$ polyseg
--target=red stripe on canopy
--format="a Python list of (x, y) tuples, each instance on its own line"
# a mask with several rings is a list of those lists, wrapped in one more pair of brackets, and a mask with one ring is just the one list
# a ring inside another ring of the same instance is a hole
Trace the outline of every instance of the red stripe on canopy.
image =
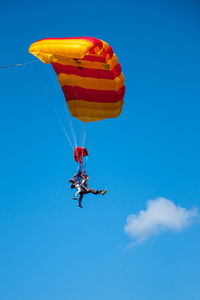
[(106, 63), (106, 61), (105, 57), (98, 56), (86, 55), (82, 58), (82, 60), (91, 61), (99, 62)]
[(108, 103), (115, 103), (123, 99), (125, 91), (125, 86), (124, 86), (117, 91), (107, 91), (103, 90), (87, 89), (76, 86), (63, 86), (62, 89), (64, 93), (66, 100), (66, 101), (75, 100), (83, 100), (91, 102)]
[(63, 65), (58, 63), (52, 63), (52, 65), (54, 69), (58, 76), (61, 73), (67, 74), (71, 74), (76, 75), (82, 77), (87, 77), (105, 79), (114, 79), (113, 73), (110, 71), (96, 69), (84, 68), (67, 65)]
[(83, 77), (87, 77), (105, 79), (113, 79), (119, 76), (121, 72), (121, 67), (119, 63), (110, 71), (97, 69), (84, 68), (67, 65), (63, 65), (58, 63), (52, 63), (52, 65), (54, 69), (58, 76), (61, 73), (67, 74), (71, 74)]

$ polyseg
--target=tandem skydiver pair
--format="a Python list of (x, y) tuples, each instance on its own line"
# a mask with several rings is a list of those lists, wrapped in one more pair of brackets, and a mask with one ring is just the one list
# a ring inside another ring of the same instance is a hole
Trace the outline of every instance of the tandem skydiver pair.
[(106, 189), (102, 190), (92, 189), (93, 188), (88, 188), (88, 183), (89, 177), (84, 168), (83, 167), (83, 162), (82, 160), (83, 156), (87, 156), (88, 154), (86, 148), (78, 147), (76, 147), (74, 151), (74, 157), (76, 161), (80, 163), (80, 165), (78, 171), (69, 181), (71, 184), (71, 189), (76, 188), (77, 190), (73, 197), (74, 200), (77, 200), (77, 196), (79, 195), (78, 204), (79, 207), (83, 208), (82, 204), (83, 195), (91, 193), (96, 195), (99, 194), (104, 195), (107, 191)]
[(102, 190), (92, 189), (93, 188), (88, 188), (88, 183), (89, 177), (86, 173), (85, 171), (79, 171), (74, 175), (75, 176), (68, 181), (71, 183), (71, 188), (76, 188), (77, 190), (73, 197), (74, 200), (77, 200), (77, 196), (79, 195), (78, 204), (79, 207), (83, 208), (82, 203), (81, 205), (82, 201), (84, 195), (90, 193), (97, 195), (98, 194), (104, 195), (107, 191), (106, 189)]

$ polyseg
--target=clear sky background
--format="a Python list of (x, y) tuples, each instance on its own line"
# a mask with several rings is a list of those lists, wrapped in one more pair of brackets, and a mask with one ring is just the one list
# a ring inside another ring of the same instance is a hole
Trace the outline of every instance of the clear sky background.
[[(65, 123), (64, 99), (52, 68), (39, 62), (22, 67), (0, 69), (1, 94), (0, 125), (1, 138), (0, 157), (0, 299), (5, 300), (77, 300), (81, 299), (92, 300), (134, 300), (180, 300), (200, 300), (200, 240), (198, 219), (190, 226), (181, 226), (178, 232), (167, 230), (153, 235), (141, 242), (124, 232), (128, 216), (134, 214), (138, 216), (147, 209), (146, 204), (148, 200), (163, 197), (172, 201), (176, 207), (181, 206), (188, 212), (194, 207), (200, 207), (200, 142), (199, 138), (200, 126), (200, 85), (200, 4), (195, 0), (153, 1), (59, 1), (5, 1), (1, 4), (0, 19), (1, 37), (0, 66), (26, 62), (35, 58), (28, 53), (29, 45), (39, 39), (48, 37), (93, 36), (104, 40), (112, 46), (122, 66), (126, 85), (125, 104), (121, 115), (118, 119), (107, 120), (87, 126), (86, 146), (89, 152), (87, 170), (90, 176), (90, 187), (105, 188), (109, 191), (105, 196), (88, 195), (84, 198), (83, 209), (78, 208), (72, 197), (73, 193), (67, 181), (77, 171), (71, 149), (56, 116), (53, 103)], [(74, 127), (78, 131), (79, 124)]]

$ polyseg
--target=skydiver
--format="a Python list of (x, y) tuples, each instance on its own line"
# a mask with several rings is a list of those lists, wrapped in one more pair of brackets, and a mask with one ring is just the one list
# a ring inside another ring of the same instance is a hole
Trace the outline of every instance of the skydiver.
[(98, 190), (86, 187), (88, 186), (88, 183), (89, 177), (86, 173), (83, 177), (83, 178), (80, 184), (79, 201), (78, 199), (79, 203), (78, 206), (82, 208), (84, 207), (81, 204), (84, 193), (85, 194), (91, 193), (96, 195), (99, 194), (104, 195), (107, 191), (106, 189), (102, 190)]
[(87, 175), (85, 170), (81, 170), (83, 169), (82, 168), (78, 169), (78, 172), (68, 181), (71, 183), (71, 187), (72, 189), (75, 188), (77, 189), (77, 191), (73, 197), (74, 200), (77, 200), (77, 196), (81, 191), (81, 189), (80, 184), (85, 182), (86, 178), (89, 175)]
[(80, 175), (81, 175), (81, 171), (79, 169), (78, 172), (75, 174), (74, 175), (68, 182), (71, 183), (71, 188), (75, 188), (75, 184), (78, 180)]

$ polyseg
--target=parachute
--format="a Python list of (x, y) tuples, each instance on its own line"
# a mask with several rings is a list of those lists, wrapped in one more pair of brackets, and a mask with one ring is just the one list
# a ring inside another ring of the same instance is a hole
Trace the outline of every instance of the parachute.
[[(84, 123), (98, 121), (105, 119), (118, 117), (121, 113), (124, 102), (123, 98), (125, 93), (124, 78), (116, 55), (108, 44), (102, 40), (90, 37), (75, 37), (73, 38), (47, 38), (37, 41), (30, 46), (29, 52), (41, 60), (44, 64), (52, 64), (53, 68), (56, 72), (58, 81), (64, 94), (67, 105), (72, 116)], [(75, 161), (79, 163), (81, 168), (83, 168), (83, 157), (88, 155), (87, 149), (83, 147), (77, 147), (76, 137), (73, 129), (71, 132), (74, 138), (74, 144), (73, 146), (68, 135), (56, 111), (58, 119), (69, 142), (73, 149)], [(81, 145), (84, 147), (85, 135)]]
[(82, 147), (76, 147), (74, 150), (74, 157), (75, 161), (79, 163), (81, 165), (83, 164), (83, 160), (81, 159), (85, 156), (88, 156), (88, 153), (86, 148)]
[(62, 89), (70, 112), (72, 116), (84, 122), (99, 121), (105, 119), (118, 117), (121, 113), (124, 101), (123, 99), (125, 91), (124, 81), (124, 77), (121, 71), (121, 67), (113, 50), (107, 43), (99, 39), (88, 37), (79, 37), (77, 38), (48, 38), (37, 41), (30, 46), (29, 52), (34, 55), (46, 64), (51, 63), (58, 77), (58, 80)]

